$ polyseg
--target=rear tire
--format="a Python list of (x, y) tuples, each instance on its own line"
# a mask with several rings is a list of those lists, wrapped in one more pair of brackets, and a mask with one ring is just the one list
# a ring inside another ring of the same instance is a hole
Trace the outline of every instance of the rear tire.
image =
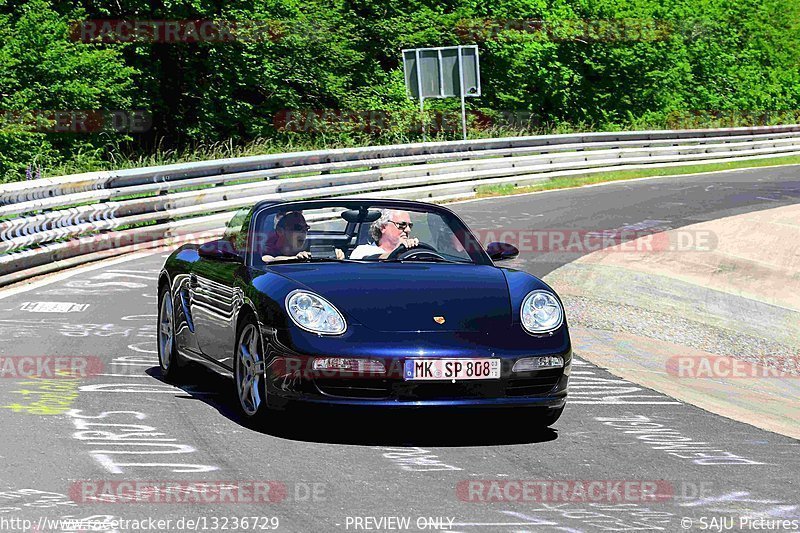
[(163, 378), (171, 383), (179, 382), (185, 373), (183, 366), (183, 362), (177, 352), (175, 334), (175, 328), (174, 305), (170, 290), (165, 287), (160, 293), (157, 328), (159, 364)]
[(234, 360), (234, 376), (235, 390), (241, 414), (248, 420), (262, 419), (267, 410), (265, 375), (265, 366), (262, 340), (256, 320), (250, 316), (246, 316), (237, 330), (237, 339)]

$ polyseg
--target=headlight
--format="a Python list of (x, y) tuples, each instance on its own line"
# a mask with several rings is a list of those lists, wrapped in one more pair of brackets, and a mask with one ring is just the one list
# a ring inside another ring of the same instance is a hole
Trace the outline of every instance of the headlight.
[(317, 294), (306, 291), (296, 290), (288, 295), (286, 301), (286, 309), (293, 322), (302, 329), (315, 333), (326, 335), (336, 335), (344, 333), (346, 329), (346, 324), (343, 316), (332, 304)]
[(561, 326), (563, 322), (563, 310), (560, 304), (553, 294), (544, 290), (535, 290), (528, 294), (522, 303), (521, 312), (521, 317), (523, 328), (531, 333), (538, 334), (549, 332), (554, 330)]

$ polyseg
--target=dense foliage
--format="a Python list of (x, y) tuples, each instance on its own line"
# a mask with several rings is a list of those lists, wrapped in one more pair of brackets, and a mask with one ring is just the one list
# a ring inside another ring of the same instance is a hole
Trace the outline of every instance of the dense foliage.
[[(400, 61), (401, 48), (476, 43), (480, 49), (484, 96), (470, 100), (472, 135), (559, 130), (699, 126), (795, 121), (793, 110), (800, 109), (800, 0), (313, 0), (175, 0), (112, 2), (105, 0), (0, 0), (0, 180), (24, 180), (26, 168), (42, 168), (46, 175), (64, 168), (102, 168), (132, 154), (145, 154), (167, 149), (190, 151), (224, 141), (234, 146), (265, 138), (271, 150), (286, 146), (400, 142), (420, 139), (416, 102), (406, 98)], [(185, 35), (170, 42), (80, 42), (73, 21), (99, 20), (201, 20), (236, 21), (238, 30), (229, 38), (198, 42)], [(86, 131), (64, 132), (53, 127), (55, 110), (145, 110), (152, 115), (152, 126), (144, 132), (93, 126)], [(456, 125), (438, 134), (458, 138), (458, 123), (434, 114), (428, 131), (444, 124)], [(458, 110), (458, 100), (430, 101), (429, 109)], [(333, 113), (286, 114), (285, 110), (347, 110)]]

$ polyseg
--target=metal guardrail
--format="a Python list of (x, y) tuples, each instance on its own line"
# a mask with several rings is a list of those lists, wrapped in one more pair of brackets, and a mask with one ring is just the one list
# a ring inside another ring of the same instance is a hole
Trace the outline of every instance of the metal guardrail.
[(156, 246), (201, 230), (208, 239), (217, 233), (230, 216), (229, 211), (265, 199), (293, 199), (338, 196), (400, 197), (435, 201), (472, 196), (479, 185), (511, 184), (520, 186), (558, 176), (687, 163), (700, 164), (722, 161), (800, 154), (800, 125), (768, 127), (580, 134), (433, 143), (280, 154), (68, 176), (10, 184), (0, 187), (0, 217), (15, 217), (0, 222), (1, 286), (54, 270), (137, 249)]
[(0, 192), (0, 205), (26, 201), (73, 193), (180, 180), (206, 176), (217, 176), (251, 171), (288, 168), (313, 164), (373, 160), (395, 157), (442, 155), (457, 152), (472, 152), (496, 149), (524, 147), (542, 147), (566, 144), (583, 144), (597, 142), (676, 140), (722, 136), (732, 137), (770, 133), (774, 134), (800, 131), (800, 125), (731, 128), (698, 130), (661, 130), (628, 132), (569, 134), (413, 144), (300, 152), (217, 160), (113, 171), (94, 172), (4, 185)]

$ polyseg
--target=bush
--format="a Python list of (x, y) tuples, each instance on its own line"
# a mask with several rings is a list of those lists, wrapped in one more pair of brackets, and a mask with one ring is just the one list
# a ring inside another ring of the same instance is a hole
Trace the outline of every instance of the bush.
[[(480, 49), (483, 97), (468, 100), (471, 134), (478, 137), (564, 131), (719, 126), (793, 121), (800, 103), (800, 41), (798, 35), (800, 0), (699, 0), (604, 0), (588, 3), (517, 0), (314, 0), (304, 3), (276, 0), (210, 3), (180, 1), (156, 5), (145, 1), (74, 3), (46, 0), (0, 1), (0, 110), (66, 109), (146, 109), (153, 112), (152, 129), (140, 134), (109, 132), (90, 134), (36, 133), (6, 123), (0, 134), (0, 178), (22, 179), (27, 165), (43, 166), (45, 174), (184, 158), (219, 153), (219, 146), (229, 146), (231, 154), (311, 145), (317, 147), (420, 141), (416, 103), (406, 97), (401, 68), (401, 48), (478, 43)], [(264, 29), (235, 42), (96, 44), (74, 43), (68, 36), (69, 20), (98, 19), (261, 21)], [(282, 122), (286, 110), (329, 110), (339, 110), (339, 115), (373, 111), (396, 117), (375, 129), (339, 119), (307, 130), (287, 131)], [(430, 121), (459, 110), (459, 101), (452, 99), (426, 102)], [(460, 138), (460, 127), (432, 130), (437, 139)]]

